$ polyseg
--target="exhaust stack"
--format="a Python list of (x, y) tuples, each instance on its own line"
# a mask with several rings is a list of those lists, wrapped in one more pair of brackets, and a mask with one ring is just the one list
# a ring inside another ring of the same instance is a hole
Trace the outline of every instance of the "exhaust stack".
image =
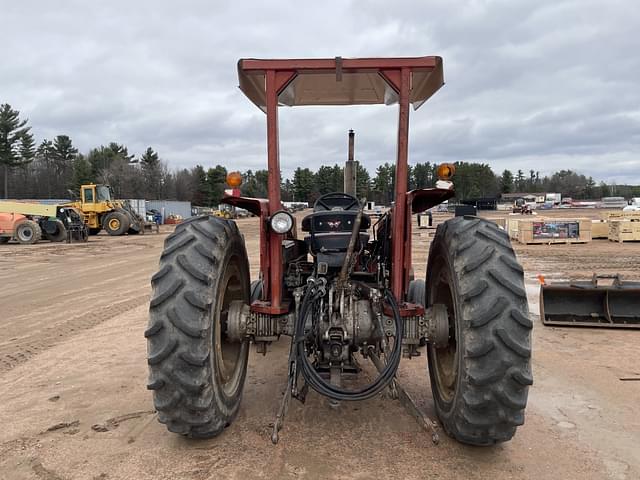
[(344, 193), (356, 196), (356, 181), (357, 165), (354, 159), (354, 141), (355, 133), (351, 128), (348, 135), (349, 140), (348, 147), (348, 158), (345, 164), (344, 173)]

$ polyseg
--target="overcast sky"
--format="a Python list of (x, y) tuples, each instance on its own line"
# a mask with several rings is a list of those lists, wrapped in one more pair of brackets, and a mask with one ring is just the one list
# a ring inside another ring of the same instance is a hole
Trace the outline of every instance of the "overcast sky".
[[(640, 5), (637, 0), (435, 1), (244, 2), (200, 1), (56, 1), (0, 0), (0, 103), (8, 103), (28, 117), (37, 141), (60, 134), (70, 135), (81, 151), (112, 141), (127, 144), (131, 153), (139, 154), (151, 145), (172, 168), (223, 164), (229, 169), (266, 168), (266, 116), (244, 97), (237, 87), (236, 61), (241, 58), (413, 56), (438, 55), (443, 56), (446, 85), (411, 117), (410, 162), (472, 161), (489, 163), (497, 174), (506, 169), (539, 170), (542, 175), (566, 167), (601, 180), (640, 184)], [(371, 170), (384, 161), (394, 162), (397, 106), (280, 109), (281, 163), (285, 177), (297, 167), (344, 162), (349, 128), (356, 130), (356, 158)]]

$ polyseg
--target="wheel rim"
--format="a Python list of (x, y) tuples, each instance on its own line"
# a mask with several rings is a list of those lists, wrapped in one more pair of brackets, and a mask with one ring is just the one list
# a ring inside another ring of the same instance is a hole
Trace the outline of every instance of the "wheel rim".
[(228, 339), (226, 334), (228, 313), (230, 303), (235, 300), (245, 300), (245, 287), (242, 282), (242, 278), (237, 257), (231, 257), (219, 287), (221, 301), (215, 302), (215, 307), (212, 313), (214, 322), (213, 335), (214, 351), (216, 359), (214, 366), (218, 382), (227, 397), (232, 397), (241, 384), (248, 346), (248, 341), (233, 342)]
[(430, 305), (443, 304), (446, 306), (449, 320), (449, 343), (445, 346), (439, 348), (434, 346), (431, 347), (431, 354), (434, 377), (440, 397), (447, 404), (451, 403), (455, 394), (458, 377), (459, 352), (457, 339), (455, 306), (451, 289), (451, 280), (447, 272), (445, 262), (441, 260), (438, 264), (435, 269), (433, 278), (435, 279), (430, 289)]
[(19, 229), (18, 234), (19, 239), (23, 241), (30, 241), (33, 237), (33, 233), (31, 229), (27, 227), (24, 227)]
[(108, 225), (111, 230), (115, 230), (119, 229), (120, 225), (120, 221), (116, 218), (113, 218), (108, 221)]

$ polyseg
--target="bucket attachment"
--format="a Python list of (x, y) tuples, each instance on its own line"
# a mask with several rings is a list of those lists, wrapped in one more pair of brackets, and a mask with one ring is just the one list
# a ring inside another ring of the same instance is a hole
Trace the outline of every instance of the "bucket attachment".
[[(623, 282), (619, 275), (598, 275), (594, 274), (590, 281), (576, 281), (547, 284), (541, 278), (540, 299), (540, 314), (543, 325), (598, 327), (629, 328), (640, 329), (640, 282)], [(598, 279), (612, 279), (611, 284), (598, 284)]]

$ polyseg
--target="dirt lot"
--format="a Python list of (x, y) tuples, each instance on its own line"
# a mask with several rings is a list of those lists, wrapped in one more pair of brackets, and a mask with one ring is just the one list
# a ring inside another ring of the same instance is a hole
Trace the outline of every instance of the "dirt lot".
[[(287, 338), (274, 346), (265, 358), (252, 352), (241, 414), (220, 438), (193, 442), (168, 433), (156, 420), (146, 382), (146, 344), (142, 334), (146, 326), (150, 276), (155, 271), (167, 227), (160, 235), (114, 238), (101, 235), (79, 245), (0, 245), (0, 436), (0, 479), (60, 479), (367, 478), (640, 479), (640, 381), (619, 381), (620, 377), (640, 377), (640, 331), (579, 330), (543, 327), (538, 320), (536, 274), (557, 278), (617, 272), (640, 280), (640, 244), (616, 244), (602, 239), (585, 245), (515, 246), (525, 269), (532, 314), (535, 320), (533, 365), (535, 383), (530, 392), (526, 423), (510, 443), (487, 449), (462, 446), (442, 435), (437, 447), (397, 402), (383, 396), (361, 403), (345, 404), (335, 411), (319, 396), (311, 393), (305, 406), (293, 402), (278, 447), (270, 444), (268, 424), (272, 422), (285, 381)], [(401, 364), (400, 379), (428, 414), (434, 415), (424, 355)], [(414, 230), (416, 275), (422, 276), (430, 238), (427, 230)], [(257, 219), (238, 221), (245, 235), (255, 277), (257, 262)]]

